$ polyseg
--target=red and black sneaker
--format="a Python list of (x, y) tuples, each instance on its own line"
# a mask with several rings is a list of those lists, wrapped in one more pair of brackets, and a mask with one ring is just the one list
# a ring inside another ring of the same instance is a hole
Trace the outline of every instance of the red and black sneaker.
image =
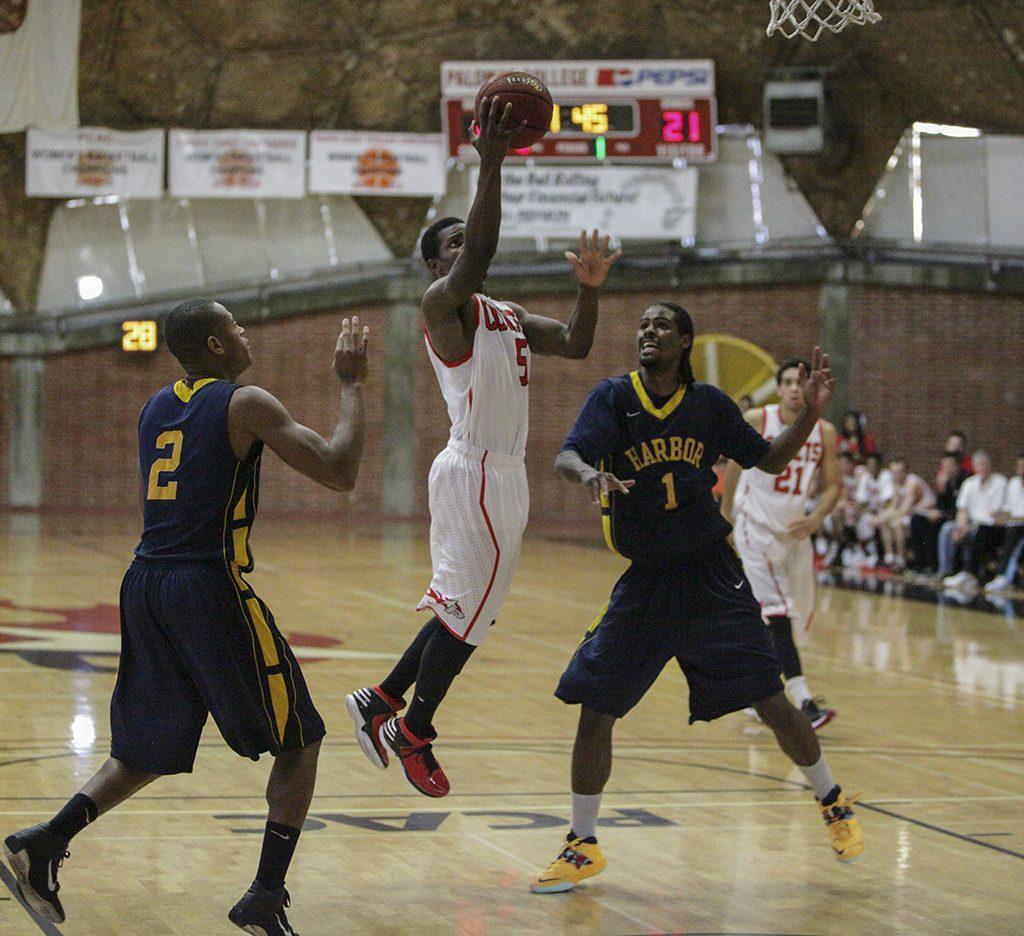
[(386, 747), (379, 741), (379, 733), (382, 725), (404, 707), (406, 703), (403, 699), (394, 699), (384, 693), (378, 686), (359, 689), (345, 697), (346, 706), (354, 725), (356, 739), (367, 758), (379, 769), (387, 768), (389, 760)]
[(436, 738), (436, 733), (427, 738), (419, 738), (406, 727), (404, 718), (392, 717), (383, 724), (379, 737), (383, 744), (400, 759), (406, 779), (419, 792), (427, 796), (436, 798), (448, 795), (450, 788), (449, 781), (433, 754), (431, 742)]
[(836, 711), (830, 708), (819, 706), (818, 702), (823, 700), (808, 699), (802, 704), (801, 709), (811, 722), (813, 728), (816, 730), (826, 725), (836, 717)]

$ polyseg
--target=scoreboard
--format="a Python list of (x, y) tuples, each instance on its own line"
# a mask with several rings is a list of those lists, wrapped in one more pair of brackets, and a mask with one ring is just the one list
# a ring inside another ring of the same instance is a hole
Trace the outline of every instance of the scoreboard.
[(525, 71), (538, 77), (549, 87), (555, 104), (548, 136), (531, 147), (514, 151), (513, 157), (567, 161), (665, 162), (680, 159), (693, 163), (707, 163), (717, 158), (715, 126), (717, 122), (713, 63), (709, 60), (636, 60), (628, 61), (562, 61), (446, 62), (441, 67), (442, 123), (450, 157), (463, 160), (476, 158), (470, 137), (476, 91), (484, 82), (505, 71)]

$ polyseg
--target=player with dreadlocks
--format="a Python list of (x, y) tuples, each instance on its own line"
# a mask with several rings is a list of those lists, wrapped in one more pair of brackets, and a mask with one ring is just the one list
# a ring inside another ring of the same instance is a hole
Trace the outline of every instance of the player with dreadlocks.
[(601, 796), (611, 770), (613, 725), (640, 701), (670, 659), (675, 658), (689, 684), (690, 722), (711, 720), (751, 705), (774, 732), (781, 749), (800, 768), (821, 806), (835, 857), (848, 863), (863, 851), (863, 835), (846, 796), (835, 781), (807, 715), (793, 706), (783, 691), (778, 658), (739, 559), (727, 541), (731, 529), (712, 498), (713, 466), (722, 454), (743, 465), (779, 475), (802, 447), (836, 388), (827, 357), (816, 347), (809, 375), (801, 364), (802, 406), (796, 418), (769, 442), (744, 420), (737, 405), (717, 387), (695, 381), (690, 363), (694, 332), (691, 316), (675, 302), (659, 301), (644, 311), (637, 331), (638, 369), (603, 381), (590, 394), (554, 465), (560, 477), (587, 485), (600, 504), (606, 544), (631, 562), (564, 672), (555, 693), (563, 702), (582, 705), (572, 758), (572, 825), (561, 853), (530, 885), (535, 894), (565, 891), (604, 869), (606, 862), (595, 837)]

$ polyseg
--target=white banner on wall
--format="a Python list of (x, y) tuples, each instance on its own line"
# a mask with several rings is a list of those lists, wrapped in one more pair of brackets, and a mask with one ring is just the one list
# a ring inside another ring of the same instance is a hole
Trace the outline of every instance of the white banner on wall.
[(387, 133), (325, 130), (311, 132), (310, 137), (310, 192), (322, 193), (359, 194), (372, 195), (440, 196), (445, 193), (447, 172), (445, 145), (441, 134)]
[[(584, 168), (507, 166), (502, 170), (502, 235), (508, 237), (575, 237), (582, 230), (597, 228), (620, 239), (657, 239), (691, 241), (695, 238), (697, 172), (696, 168), (603, 166)], [(479, 170), (475, 166), (471, 171), (471, 192), (475, 192)]]
[(164, 158), (164, 131), (160, 129), (132, 132), (87, 127), (74, 130), (43, 130), (31, 128), (27, 131), (26, 152), (26, 194), (30, 196), (67, 197), (116, 196), (126, 198), (160, 198), (163, 190)]
[(3, 20), (0, 30), (0, 133), (21, 131), (31, 126), (71, 128), (78, 126), (78, 64), (81, 0), (36, 0), (17, 2), (0, 2), (0, 16)]
[(170, 131), (169, 160), (169, 189), (172, 197), (219, 198), (302, 198), (305, 193), (306, 132), (297, 131), (220, 130), (216, 131), (198, 131), (177, 129)]

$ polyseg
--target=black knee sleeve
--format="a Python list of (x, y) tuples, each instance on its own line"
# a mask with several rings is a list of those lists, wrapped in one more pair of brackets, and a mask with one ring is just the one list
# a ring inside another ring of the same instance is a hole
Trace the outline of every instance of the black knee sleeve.
[(432, 730), (432, 718), (455, 678), (461, 671), (476, 647), (461, 640), (442, 627), (429, 638), (421, 658), (414, 695), (405, 720), (407, 727), (421, 738)]
[(787, 679), (802, 675), (802, 668), (800, 658), (793, 637), (791, 619), (786, 616), (773, 616), (768, 618), (768, 626), (783, 669), (783, 675)]

